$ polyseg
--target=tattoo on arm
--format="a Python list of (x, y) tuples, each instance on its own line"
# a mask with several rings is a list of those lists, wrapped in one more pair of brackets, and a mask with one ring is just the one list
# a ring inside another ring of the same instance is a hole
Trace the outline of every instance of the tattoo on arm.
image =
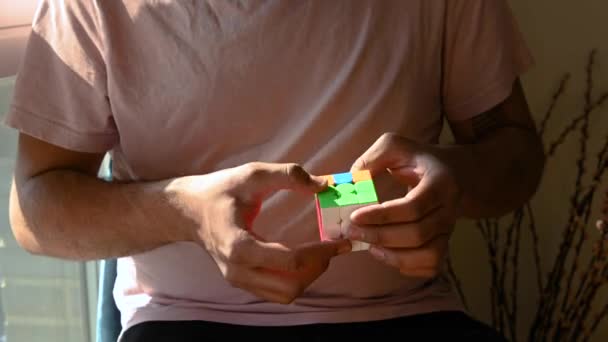
[(479, 140), (499, 129), (504, 128), (515, 128), (524, 130), (532, 133), (536, 133), (535, 128), (528, 125), (510, 120), (504, 116), (500, 108), (498, 107), (477, 116), (472, 119), (472, 131), (474, 140)]

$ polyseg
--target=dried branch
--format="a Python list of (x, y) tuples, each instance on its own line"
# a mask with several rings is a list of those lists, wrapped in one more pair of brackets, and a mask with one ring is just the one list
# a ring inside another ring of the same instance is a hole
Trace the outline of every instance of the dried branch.
[[(540, 330), (547, 334), (550, 323), (550, 314), (554, 314), (560, 298), (560, 294), (561, 284), (565, 271), (566, 264), (574, 241), (574, 237), (579, 229), (585, 225), (581, 225), (581, 215), (585, 210), (585, 205), (580, 202), (580, 195), (583, 190), (582, 183), (583, 178), (586, 172), (587, 146), (589, 138), (588, 132), (590, 116), (591, 112), (598, 107), (593, 107), (591, 98), (593, 91), (593, 69), (596, 53), (594, 49), (589, 55), (586, 66), (586, 84), (584, 93), (585, 98), (583, 114), (573, 121), (551, 146), (547, 155), (552, 155), (560, 144), (564, 142), (567, 136), (577, 127), (579, 122), (583, 122), (580, 129), (579, 150), (576, 164), (577, 170), (575, 181), (575, 190), (570, 199), (571, 207), (568, 223), (565, 229), (564, 237), (560, 245), (559, 252), (549, 277), (548, 285), (554, 295), (548, 298), (545, 302), (541, 303), (541, 307), (543, 315), (541, 317), (537, 317), (540, 321)], [(574, 263), (578, 262), (577, 261), (581, 251), (574, 251)], [(561, 315), (558, 321), (559, 326), (564, 323)], [(566, 295), (570, 295), (568, 289)], [(604, 102), (599, 102), (600, 106)]]
[[(569, 210), (556, 255), (552, 261), (551, 268), (547, 276), (543, 276), (540, 249), (540, 241), (536, 218), (531, 204), (527, 203), (524, 207), (514, 212), (509, 225), (502, 226), (500, 220), (479, 220), (477, 225), (488, 251), (492, 287), (490, 293), (493, 326), (513, 341), (517, 340), (520, 249), (524, 219), (528, 219), (527, 226), (532, 238), (532, 247), (539, 299), (537, 309), (528, 334), (528, 341), (566, 340), (571, 341), (588, 340), (593, 333), (608, 314), (608, 303), (602, 308), (596, 316), (590, 317), (600, 289), (605, 289), (608, 282), (608, 195), (607, 191), (602, 216), (596, 223), (600, 233), (590, 258), (586, 258), (584, 252), (589, 243), (586, 229), (590, 223), (595, 201), (604, 176), (608, 174), (608, 131), (595, 158), (594, 165), (590, 163), (591, 122), (594, 113), (608, 102), (608, 92), (602, 92), (595, 98), (595, 68), (597, 53), (594, 49), (589, 55), (585, 67), (586, 76), (583, 94), (583, 109), (545, 145), (548, 157), (553, 157), (568, 138), (578, 133), (578, 150), (575, 157), (576, 173), (574, 179), (574, 189), (568, 198)], [(566, 92), (570, 79), (570, 74), (564, 74), (551, 98), (547, 109), (539, 125), (539, 135), (544, 137), (561, 98)]]
[(466, 310), (470, 310), (465, 296), (464, 293), (461, 282), (458, 276), (457, 276), (450, 258), (448, 258), (447, 263), (448, 274), (456, 289), (462, 303)]
[(608, 99), (608, 92), (603, 92), (598, 98), (591, 106), (591, 110), (593, 110), (602, 106)]
[[(608, 317), (608, 303), (603, 306), (603, 307), (600, 312), (595, 315), (593, 321), (592, 319), (591, 325), (589, 330), (592, 332), (596, 330), (599, 326), (599, 323), (603, 320)], [(588, 341), (591, 336), (591, 334), (585, 335), (583, 341)]]
[[(594, 84), (593, 79), (593, 67), (595, 62), (596, 50), (593, 50), (589, 56), (586, 70), (587, 78), (584, 96), (584, 106), (586, 115), (584, 116), (580, 131), (579, 148), (579, 152), (576, 164), (577, 166), (577, 172), (575, 180), (575, 191), (572, 200), (573, 204), (578, 203), (580, 194), (583, 190), (582, 183), (586, 170), (587, 153), (589, 137), (589, 127), (590, 109), (592, 105), (592, 96)], [(574, 253), (567, 277), (565, 291), (560, 310), (563, 313), (570, 302), (570, 293), (575, 273), (578, 269), (578, 265), (583, 244), (585, 240), (585, 229), (589, 216), (590, 209), (588, 205), (585, 211), (585, 217), (572, 234), (575, 235), (578, 233), (578, 239), (574, 247)], [(566, 323), (562, 314), (558, 322), (558, 326)], [(591, 203), (590, 199), (587, 203)]]
[(587, 113), (592, 105), (592, 95), (594, 86), (593, 77), (593, 67), (595, 63), (595, 59), (597, 52), (596, 48), (590, 52), (586, 69), (586, 84), (584, 98), (584, 108)]
[(521, 227), (523, 220), (524, 213), (523, 209), (519, 209), (519, 218), (517, 222), (516, 229), (515, 242), (513, 255), (512, 260), (512, 271), (511, 296), (511, 312), (509, 325), (511, 333), (511, 341), (517, 341), (517, 325), (518, 321), (517, 317), (518, 299), (518, 280), (519, 260), (521, 237)]
[(525, 206), (529, 221), (529, 229), (531, 233), (532, 237), (532, 243), (535, 265), (537, 283), (539, 294), (539, 298), (542, 294), (543, 284), (541, 272), (542, 272), (542, 266), (540, 256), (539, 240), (535, 220), (534, 214), (531, 207), (529, 201)]
[[(592, 184), (583, 198), (588, 200), (587, 201), (591, 203), (597, 190), (601, 180), (601, 178), (604, 173), (608, 168), (608, 159), (605, 162), (598, 166), (595, 172), (593, 177)], [(578, 289), (574, 297), (575, 301), (579, 301), (581, 298), (583, 290), (587, 285), (591, 277), (591, 271), (596, 260), (592, 258), (589, 262), (589, 264), (587, 267), (587, 272), (584, 272)], [(602, 254), (602, 245), (598, 248), (600, 249), (599, 253)], [(601, 254), (599, 257), (601, 261)], [(608, 198), (605, 200), (608, 201)], [(606, 205), (608, 206), (608, 202)]]
[(608, 99), (608, 93), (604, 93), (596, 102), (594, 102), (589, 109), (589, 114), (585, 111), (578, 116), (573, 119), (562, 131), (554, 141), (550, 144), (546, 154), (548, 157), (552, 157), (560, 146), (564, 143), (566, 139), (578, 126), (584, 119), (586, 115), (593, 113), (596, 110), (604, 105)]
[[(584, 228), (586, 227), (591, 213), (591, 205), (593, 197), (593, 191), (587, 195), (583, 201), (585, 207), (585, 211), (583, 215), (583, 219), (578, 223), (581, 225), (574, 230), (579, 232), (580, 239), (575, 248), (575, 254), (573, 258), (573, 262), (570, 268), (569, 276), (566, 282), (566, 290), (564, 295), (560, 312), (563, 313), (558, 322), (558, 331), (555, 336), (558, 340), (561, 336), (561, 333), (567, 333), (567, 331), (563, 331), (563, 327), (571, 330), (574, 322), (578, 321), (579, 317), (577, 316), (578, 312), (575, 308), (581, 307), (580, 303), (576, 300), (576, 296), (570, 297), (570, 290), (572, 287), (572, 280), (573, 276), (578, 270), (578, 263), (580, 250), (580, 244), (581, 246), (585, 235)], [(582, 285), (579, 283), (579, 291)], [(589, 274), (588, 269), (585, 273)], [(577, 246), (579, 250), (576, 250)]]
[[(587, 294), (581, 302), (579, 314), (575, 323), (573, 326), (572, 331), (573, 334), (580, 334), (581, 331), (583, 331), (584, 322), (587, 318), (591, 310), (593, 300), (596, 296), (602, 283), (602, 279), (605, 278), (608, 272), (608, 265), (604, 262), (603, 264), (597, 263), (594, 269), (595, 273), (594, 281), (590, 283), (586, 292)], [(601, 268), (600, 271), (596, 269)]]
[(597, 168), (600, 168), (601, 165), (604, 161), (608, 160), (608, 131), (607, 131), (605, 140), (603, 145), (597, 155)]
[(552, 96), (552, 97), (547, 110), (544, 115), (540, 123), (539, 128), (539, 135), (543, 138), (546, 128), (547, 124), (553, 113), (557, 103), (564, 93), (566, 89), (566, 86), (570, 78), (570, 74), (566, 73), (560, 80), (559, 85), (557, 89)]

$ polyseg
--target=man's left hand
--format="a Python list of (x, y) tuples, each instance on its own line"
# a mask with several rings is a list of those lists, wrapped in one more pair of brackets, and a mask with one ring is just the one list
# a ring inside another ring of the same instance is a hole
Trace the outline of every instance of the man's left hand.
[(363, 241), (371, 243), (370, 253), (378, 259), (399, 269), (403, 275), (421, 278), (431, 278), (437, 276), (441, 271), (448, 253), (449, 239), (454, 227), (455, 222), (460, 215), (461, 188), (446, 163), (442, 162), (438, 148), (431, 145), (422, 145), (392, 133), (385, 133), (352, 165), (352, 171), (367, 169), (374, 175), (386, 170), (399, 182), (411, 190), (403, 197), (359, 209), (350, 216), (353, 226), (349, 231), (349, 239)]

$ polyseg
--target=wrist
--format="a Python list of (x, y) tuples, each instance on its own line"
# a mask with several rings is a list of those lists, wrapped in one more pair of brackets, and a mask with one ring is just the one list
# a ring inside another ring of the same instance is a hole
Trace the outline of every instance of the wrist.
[(197, 182), (197, 178), (202, 176), (187, 176), (176, 178), (163, 182), (161, 190), (163, 200), (166, 204), (168, 208), (169, 214), (163, 216), (169, 219), (164, 224), (171, 230), (171, 236), (177, 240), (172, 242), (182, 241), (190, 241), (199, 242), (199, 231), (201, 226), (204, 221), (204, 211), (202, 208), (202, 201), (199, 195), (198, 199), (194, 189)]

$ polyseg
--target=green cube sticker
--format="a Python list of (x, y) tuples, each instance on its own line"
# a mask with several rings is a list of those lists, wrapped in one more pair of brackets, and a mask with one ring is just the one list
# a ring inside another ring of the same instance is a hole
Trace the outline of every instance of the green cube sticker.
[(341, 205), (337, 203), (337, 199), (341, 196), (339, 196), (339, 192), (337, 190), (334, 186), (329, 186), (326, 190), (317, 194), (317, 196), (321, 208), (339, 207)]
[(371, 180), (366, 180), (354, 183), (343, 183), (336, 186), (330, 186), (324, 191), (317, 194), (320, 205), (321, 208), (342, 207), (351, 205), (373, 203), (377, 202), (378, 200), (373, 181)]
[(355, 183), (355, 186), (357, 193), (359, 204), (364, 204), (377, 202), (378, 200), (374, 185), (372, 180), (365, 180), (367, 181), (362, 181)]
[(358, 202), (359, 204), (363, 204), (379, 202), (377, 196), (375, 192), (361, 192), (357, 194)]
[(375, 189), (374, 184), (372, 180), (368, 180), (364, 181), (360, 181), (354, 184), (357, 193), (366, 192), (374, 192), (375, 194)]
[(345, 183), (339, 184), (336, 188), (339, 193), (339, 198), (335, 201), (341, 206), (346, 206), (360, 203), (359, 202), (355, 189), (355, 186), (351, 183)]

